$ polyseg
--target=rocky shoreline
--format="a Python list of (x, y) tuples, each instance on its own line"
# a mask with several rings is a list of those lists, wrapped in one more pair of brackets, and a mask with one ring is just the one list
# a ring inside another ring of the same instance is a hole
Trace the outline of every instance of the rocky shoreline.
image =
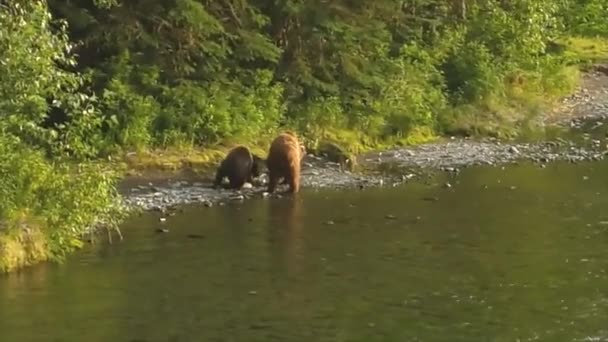
[[(358, 157), (357, 164), (364, 172), (351, 172), (342, 168), (340, 164), (331, 162), (322, 157), (309, 155), (302, 161), (302, 188), (362, 188), (372, 186), (397, 185), (424, 174), (424, 170), (436, 170), (454, 172), (466, 167), (480, 165), (499, 165), (526, 161), (536, 163), (542, 167), (547, 163), (557, 161), (579, 162), (603, 160), (607, 153), (605, 121), (608, 121), (608, 69), (597, 68), (586, 73), (580, 89), (573, 95), (563, 100), (562, 105), (541, 119), (543, 126), (562, 132), (554, 137), (541, 142), (502, 142), (495, 139), (484, 139), (450, 138), (427, 144), (364, 154)], [(126, 205), (132, 209), (164, 211), (180, 205), (197, 203), (207, 206), (222, 205), (231, 201), (241, 201), (254, 197), (269, 197), (265, 191), (265, 180), (262, 176), (259, 183), (238, 191), (212, 189), (210, 181), (170, 179), (127, 187), (123, 193)]]

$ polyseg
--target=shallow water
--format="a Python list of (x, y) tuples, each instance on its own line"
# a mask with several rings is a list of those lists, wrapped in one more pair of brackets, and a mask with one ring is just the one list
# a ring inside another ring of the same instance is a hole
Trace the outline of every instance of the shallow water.
[[(111, 245), (99, 243), (71, 256), (63, 265), (45, 264), (0, 277), (0, 341), (535, 341), (608, 341), (608, 162), (577, 164), (555, 163), (543, 168), (527, 165), (498, 168), (470, 168), (457, 175), (440, 174), (427, 183), (411, 183), (400, 187), (359, 190), (305, 190), (295, 199), (257, 199), (214, 208), (192, 207), (160, 224), (158, 213), (132, 218), (122, 229), (125, 241)], [(164, 234), (155, 230), (166, 226), (171, 232)]]

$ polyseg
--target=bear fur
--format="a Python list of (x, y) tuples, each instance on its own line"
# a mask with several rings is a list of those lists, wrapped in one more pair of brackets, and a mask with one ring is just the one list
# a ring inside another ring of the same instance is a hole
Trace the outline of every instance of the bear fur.
[(300, 177), (301, 161), (305, 154), (305, 150), (304, 146), (300, 144), (296, 135), (292, 132), (284, 132), (275, 138), (271, 144), (266, 162), (268, 170), (269, 181), (268, 186), (268, 192), (273, 193), (282, 177), (283, 183), (289, 184), (289, 192), (294, 193), (299, 192), (300, 184)]
[(230, 151), (221, 163), (217, 170), (214, 185), (215, 188), (221, 185), (223, 178), (226, 177), (229, 179), (229, 188), (235, 189), (239, 189), (243, 186), (245, 182), (253, 183), (253, 177), (257, 177), (260, 175), (262, 166), (265, 161), (251, 152), (246, 146), (237, 146)]

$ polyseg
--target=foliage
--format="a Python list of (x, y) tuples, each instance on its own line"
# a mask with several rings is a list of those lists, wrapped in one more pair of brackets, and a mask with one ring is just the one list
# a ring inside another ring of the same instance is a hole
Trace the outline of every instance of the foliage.
[[(80, 245), (81, 235), (99, 223), (106, 223), (110, 227), (115, 226), (119, 217), (113, 178), (91, 162), (85, 162), (87, 158), (97, 155), (100, 144), (102, 118), (94, 106), (95, 98), (80, 91), (86, 86), (85, 78), (72, 70), (76, 64), (68, 38), (65, 21), (53, 21), (45, 1), (28, 0), (0, 4), (0, 133), (0, 175), (0, 194), (3, 198), (0, 208), (0, 227), (5, 235), (3, 246), (20, 246), (7, 238), (14, 235), (23, 242), (36, 237), (45, 243), (28, 243), (23, 245), (25, 254), (29, 246), (37, 246), (34, 258), (61, 258), (66, 252)], [(53, 122), (53, 116), (61, 112), (62, 119), (60, 123)], [(33, 226), (38, 233), (22, 235), (23, 232), (32, 232)], [(6, 258), (25, 262), (28, 258)], [(40, 251), (40, 246), (46, 246), (47, 251)], [(0, 269), (14, 267), (4, 264)]]
[[(81, 43), (78, 49), (80, 68), (93, 75), (94, 87), (100, 95), (102, 112), (108, 123), (104, 125), (105, 144), (114, 150), (215, 144), (226, 140), (245, 139), (269, 133), (281, 126), (292, 126), (308, 136), (323, 135), (328, 128), (365, 131), (373, 140), (407, 136), (415, 126), (444, 129), (443, 123), (462, 107), (483, 107), (489, 102), (502, 102), (508, 109), (511, 80), (551, 76), (540, 69), (556, 61), (547, 51), (547, 44), (563, 33), (564, 23), (574, 25), (582, 21), (567, 20), (566, 15), (581, 6), (592, 12), (600, 6), (572, 0), (556, 1), (521, 0), (499, 1), (358, 1), (277, 1), (249, 0), (245, 1), (159, 0), (118, 1), (111, 6), (98, 7), (90, 1), (77, 2), (49, 1), (52, 11), (70, 23), (70, 38)], [(531, 83), (527, 90), (538, 93), (554, 92), (545, 85), (556, 83), (539, 80)], [(559, 90), (568, 84), (555, 84)]]
[(605, 0), (580, 0), (576, 1), (572, 0), (570, 1), (566, 1), (566, 6), (563, 12), (563, 17), (566, 22), (570, 32), (576, 35), (587, 36), (600, 36), (605, 38), (608, 37), (608, 22), (606, 19), (606, 14), (608, 11), (608, 2)]
[[(0, 216), (11, 223), (14, 218), (25, 213), (39, 221), (49, 239), (51, 257), (60, 258), (68, 251), (78, 246), (81, 236), (100, 222), (113, 228), (118, 222), (117, 196), (113, 184), (113, 175), (92, 164), (82, 164), (75, 169), (68, 163), (52, 162), (47, 160), (41, 152), (24, 145), (15, 137), (0, 135), (0, 152), (4, 157), (0, 162), (0, 173), (4, 175), (0, 181), (0, 194), (3, 198), (0, 208)], [(23, 226), (17, 226), (13, 229), (23, 229)]]

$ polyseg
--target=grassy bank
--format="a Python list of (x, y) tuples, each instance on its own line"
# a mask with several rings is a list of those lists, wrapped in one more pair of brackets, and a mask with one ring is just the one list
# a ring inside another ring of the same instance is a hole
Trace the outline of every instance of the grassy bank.
[(50, 259), (50, 252), (48, 238), (39, 228), (30, 226), (24, 227), (23, 223), (9, 227), (5, 227), (5, 232), (0, 233), (0, 272), (8, 272), (40, 262)]
[[(116, 178), (108, 175), (106, 170), (99, 166), (89, 166), (84, 169), (79, 165), (80, 170), (52, 165), (40, 158), (35, 154), (26, 156), (22, 155), (18, 156), (19, 160), (14, 159), (0, 163), (0, 170), (5, 177), (2, 181), (3, 191), (3, 201), (0, 205), (2, 216), (0, 223), (0, 273), (10, 271), (45, 260), (61, 261), (70, 252), (83, 246), (83, 240), (89, 239), (103, 229), (116, 236), (119, 231), (117, 227), (125, 213), (120, 204), (120, 198), (115, 189)], [(6, 184), (12, 184), (11, 191), (7, 191)], [(4, 155), (10, 159), (11, 155)]]
[[(168, 175), (187, 170), (195, 171), (200, 174), (209, 176), (214, 172), (221, 161), (232, 148), (238, 145), (245, 145), (254, 153), (261, 157), (266, 158), (271, 141), (281, 130), (277, 130), (274, 134), (252, 141), (247, 141), (226, 143), (204, 147), (184, 146), (161, 149), (133, 151), (114, 157), (120, 161), (120, 168), (125, 176), (145, 176), (150, 173), (162, 173)], [(344, 129), (330, 129), (312, 134), (307, 134), (300, 136), (309, 153), (328, 156), (331, 160), (352, 159), (358, 155), (369, 151), (386, 149), (397, 146), (420, 144), (438, 139), (439, 137), (433, 129), (428, 127), (421, 127), (413, 130), (408, 136), (399, 138), (395, 137), (384, 140), (375, 139), (360, 132)]]
[(116, 229), (124, 212), (120, 205), (120, 198), (115, 188), (117, 176), (110, 165), (90, 162), (84, 163), (76, 163), (65, 160), (49, 161), (42, 151), (26, 146), (17, 139), (0, 133), (0, 154), (4, 157), (0, 161), (0, 194), (2, 198), (0, 205), (0, 272), (10, 271), (39, 261), (50, 260), (60, 261), (70, 252), (82, 246), (84, 239), (101, 227), (111, 230)]
[[(556, 44), (559, 55), (565, 57), (569, 62), (557, 66), (544, 74), (538, 74), (522, 72), (506, 75), (497, 89), (486, 96), (470, 103), (447, 106), (434, 115), (440, 119), (432, 125), (414, 126), (405, 134), (382, 136), (367, 133), (359, 129), (340, 128), (310, 129), (306, 130), (304, 125), (293, 129), (298, 131), (309, 152), (320, 155), (329, 154), (333, 158), (337, 154), (350, 158), (369, 151), (387, 149), (399, 146), (421, 144), (449, 136), (489, 136), (507, 139), (516, 137), (519, 133), (536, 129), (535, 120), (557, 106), (562, 98), (573, 93), (580, 84), (582, 74), (590, 64), (608, 62), (608, 39), (594, 38), (569, 37), (559, 40)], [(122, 161), (123, 171), (130, 175), (144, 175), (148, 172), (157, 171), (169, 174), (186, 169), (193, 170), (201, 174), (211, 174), (230, 149), (236, 145), (243, 144), (260, 156), (266, 156), (270, 141), (281, 130), (277, 130), (272, 134), (268, 134), (258, 140), (234, 138), (229, 142), (204, 146), (184, 145), (177, 147), (154, 149), (145, 149), (116, 156)]]
[(608, 39), (600, 37), (582, 37), (572, 36), (559, 40), (558, 42), (565, 56), (578, 63), (584, 66), (597, 63), (608, 63)]

